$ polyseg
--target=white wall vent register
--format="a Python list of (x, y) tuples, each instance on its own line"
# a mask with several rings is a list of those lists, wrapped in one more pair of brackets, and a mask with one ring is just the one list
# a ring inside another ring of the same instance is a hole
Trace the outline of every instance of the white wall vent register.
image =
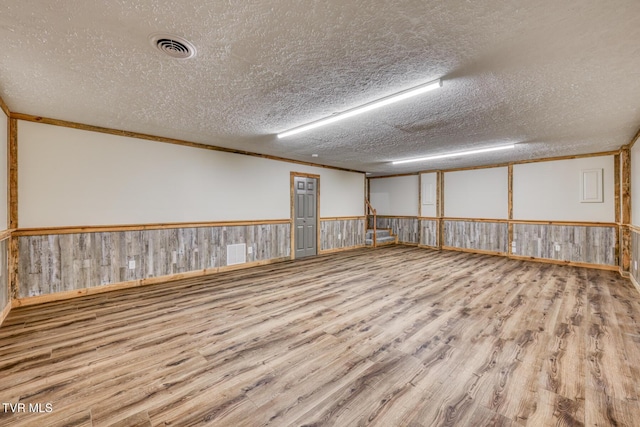
[(232, 265), (246, 263), (246, 243), (241, 244), (227, 245), (227, 265)]

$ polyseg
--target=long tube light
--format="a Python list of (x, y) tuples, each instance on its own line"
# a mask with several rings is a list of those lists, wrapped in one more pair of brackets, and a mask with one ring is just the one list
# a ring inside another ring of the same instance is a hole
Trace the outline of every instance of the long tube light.
[(419, 162), (438, 159), (470, 155), (489, 152), (515, 148), (515, 144), (508, 144), (504, 145), (480, 149), (459, 152), (455, 152), (444, 154), (425, 157), (415, 158), (403, 160), (393, 161), (392, 163), (393, 165), (402, 164), (413, 162)]
[(349, 118), (375, 109), (401, 101), (427, 92), (437, 88), (442, 87), (442, 81), (440, 79), (417, 86), (377, 100), (313, 122), (290, 129), (277, 134), (277, 138), (283, 138), (313, 129)]

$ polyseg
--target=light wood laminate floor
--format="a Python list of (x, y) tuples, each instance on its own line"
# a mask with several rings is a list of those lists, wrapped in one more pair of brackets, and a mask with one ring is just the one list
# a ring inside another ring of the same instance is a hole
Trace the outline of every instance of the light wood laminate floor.
[(125, 290), (13, 310), (0, 329), (0, 402), (52, 405), (52, 413), (0, 413), (0, 425), (24, 426), (198, 426), (361, 426), (558, 426), (640, 426), (640, 295), (628, 281), (611, 272), (511, 260), (505, 258), (398, 246), (376, 249), (364, 249), (135, 289)]

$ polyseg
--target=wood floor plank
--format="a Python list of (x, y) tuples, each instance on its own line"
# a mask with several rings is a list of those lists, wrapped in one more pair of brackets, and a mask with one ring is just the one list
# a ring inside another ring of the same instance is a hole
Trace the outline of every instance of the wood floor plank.
[(53, 405), (52, 413), (0, 411), (0, 425), (25, 426), (244, 426), (477, 426), (587, 426), (633, 425), (640, 417), (640, 295), (626, 280), (611, 272), (512, 260), (502, 257), (391, 246), (374, 250), (367, 248), (140, 288), (133, 288), (40, 305), (14, 308), (0, 329), (0, 402)]

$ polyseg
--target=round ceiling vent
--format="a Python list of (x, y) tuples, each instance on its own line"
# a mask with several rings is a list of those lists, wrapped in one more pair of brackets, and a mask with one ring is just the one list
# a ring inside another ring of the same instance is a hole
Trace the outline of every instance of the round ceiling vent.
[(152, 45), (164, 54), (176, 59), (186, 59), (194, 57), (196, 54), (196, 48), (191, 42), (181, 37), (173, 35), (159, 33), (157, 34), (152, 34), (149, 39)]

